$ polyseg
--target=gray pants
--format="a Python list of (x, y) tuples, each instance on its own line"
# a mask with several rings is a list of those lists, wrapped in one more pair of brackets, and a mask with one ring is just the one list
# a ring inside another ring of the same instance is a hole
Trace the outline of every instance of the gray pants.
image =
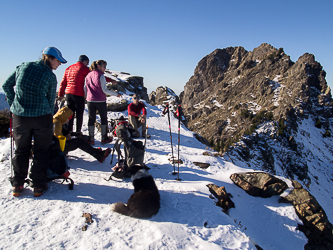
[(142, 127), (142, 134), (145, 135), (146, 133), (146, 120), (145, 118), (144, 123), (140, 123), (142, 122), (138, 121), (138, 117), (133, 116), (129, 116), (129, 122), (133, 127), (136, 131), (137, 132), (138, 132), (138, 128)]

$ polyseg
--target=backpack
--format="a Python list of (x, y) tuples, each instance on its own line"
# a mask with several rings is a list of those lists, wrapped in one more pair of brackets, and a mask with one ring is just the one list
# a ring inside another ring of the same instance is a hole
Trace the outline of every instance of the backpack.
[(57, 179), (62, 179), (63, 181), (62, 183), (66, 181), (66, 182), (70, 182), (69, 185), (69, 190), (73, 190), (74, 182), (71, 178), (68, 177), (70, 174), (68, 170), (71, 168), (68, 166), (66, 157), (64, 153), (60, 150), (60, 147), (58, 139), (54, 136), (53, 135), (52, 143), (49, 148), (50, 154), (49, 165), (47, 169), (47, 175), (48, 181), (51, 181)]
[[(117, 125), (116, 129), (117, 139), (114, 145), (110, 164), (112, 164), (114, 153), (114, 151), (117, 151), (118, 157), (118, 161), (115, 167), (111, 169), (114, 171), (109, 177), (108, 181), (112, 179), (112, 176), (116, 178), (121, 179), (131, 176), (130, 172), (130, 168), (135, 165), (142, 165), (144, 160), (144, 156), (145, 146), (142, 141), (137, 141), (133, 140), (129, 131), (130, 126), (126, 123), (122, 123)], [(123, 156), (120, 148), (123, 142), (125, 156)]]
[[(70, 174), (68, 170), (70, 167), (68, 166), (66, 157), (62, 151), (61, 151), (58, 139), (53, 135), (52, 142), (52, 143), (49, 148), (50, 157), (49, 161), (49, 165), (47, 169), (47, 181), (52, 181), (58, 179), (64, 180), (63, 181), (64, 182), (70, 182), (69, 185), (69, 190), (73, 190), (74, 182), (71, 178), (68, 177)], [(33, 181), (27, 178), (25, 181), (29, 186), (33, 187)], [(33, 154), (33, 145), (31, 151), (31, 157)]]
[(117, 127), (122, 124), (125, 124), (130, 134), (131, 135), (135, 133), (135, 129), (128, 123), (128, 119), (121, 116), (120, 118), (116, 119), (111, 119), (109, 123), (110, 130), (113, 137), (118, 137), (117, 134)]

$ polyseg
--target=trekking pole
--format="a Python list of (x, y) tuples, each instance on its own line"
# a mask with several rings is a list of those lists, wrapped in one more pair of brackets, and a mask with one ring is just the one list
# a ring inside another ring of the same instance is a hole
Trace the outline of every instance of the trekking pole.
[(178, 105), (178, 109), (177, 109), (176, 113), (178, 116), (178, 177), (175, 179), (179, 181), (181, 180), (179, 177), (179, 166), (180, 162), (179, 155), (180, 137), (180, 120), (182, 115), (181, 106), (182, 105)]
[(169, 103), (166, 103), (166, 106), (162, 113), (164, 114), (162, 115), (168, 114), (168, 119), (169, 127), (170, 135), (171, 147), (172, 155), (170, 159), (169, 157), (169, 161), (171, 159), (173, 167), (173, 173), (171, 174), (176, 175), (177, 173), (175, 171), (174, 152), (173, 154), (172, 136), (171, 128), (170, 117)]
[(146, 146), (147, 137), (148, 131), (148, 124), (146, 127), (145, 141), (144, 146), (144, 150)]
[(10, 154), (11, 160), (10, 158), (11, 172), (11, 178), (13, 178), (13, 166), (12, 162), (13, 154), (13, 142), (12, 127), (12, 112), (10, 112), (10, 129), (9, 127), (10, 136), (11, 152), (11, 156)]

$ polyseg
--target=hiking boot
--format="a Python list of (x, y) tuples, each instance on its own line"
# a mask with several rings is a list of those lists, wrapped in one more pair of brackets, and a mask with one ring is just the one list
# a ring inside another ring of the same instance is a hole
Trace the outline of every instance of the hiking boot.
[(48, 190), (48, 186), (46, 185), (43, 187), (39, 187), (41, 188), (35, 187), (34, 188), (34, 197), (39, 197), (43, 194)]
[(104, 151), (99, 152), (101, 153), (101, 157), (98, 161), (102, 163), (103, 163), (106, 158), (110, 155), (111, 151), (111, 150), (112, 149), (108, 148)]
[(17, 197), (21, 196), (20, 195), (23, 191), (23, 186), (17, 186), (13, 187), (13, 196)]
[(107, 137), (107, 136), (103, 138), (102, 139), (101, 144), (104, 145), (104, 144), (112, 142), (113, 138), (111, 137)]

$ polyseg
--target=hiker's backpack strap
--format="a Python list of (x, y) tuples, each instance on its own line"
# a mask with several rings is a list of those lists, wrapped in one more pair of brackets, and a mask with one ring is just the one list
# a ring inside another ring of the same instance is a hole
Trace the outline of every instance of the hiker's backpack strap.
[[(61, 184), (65, 182), (66, 180), (66, 182), (70, 182), (69, 185), (69, 190), (73, 190), (74, 186), (74, 181), (70, 178), (67, 177), (66, 179), (64, 176), (62, 176), (58, 178), (54, 178), (53, 180), (59, 179), (63, 179), (63, 180)], [(31, 180), (27, 178), (26, 180), (25, 178), (25, 183), (26, 183), (31, 187), (33, 187), (33, 184), (32, 180)]]
[(70, 182), (69, 185), (69, 190), (73, 190), (74, 186), (74, 181), (70, 178), (66, 177), (68, 178), (63, 178), (63, 180), (61, 184), (65, 182), (66, 180), (66, 182)]
[(118, 156), (118, 160), (119, 162), (120, 158), (123, 158), (120, 148), (122, 141), (121, 139), (117, 139), (113, 147), (111, 159), (110, 164), (111, 165), (113, 161), (114, 152), (116, 149)]

